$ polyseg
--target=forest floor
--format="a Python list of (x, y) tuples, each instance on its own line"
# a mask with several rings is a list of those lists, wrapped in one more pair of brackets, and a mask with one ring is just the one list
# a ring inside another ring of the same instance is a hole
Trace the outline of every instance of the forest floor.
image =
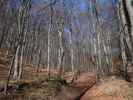
[(10, 82), (8, 90), (8, 94), (5, 96), (3, 93), (4, 86), (6, 81), (9, 68), (7, 66), (7, 60), (4, 60), (4, 57), (0, 57), (0, 100), (133, 100), (133, 83), (130, 82), (130, 83), (126, 81), (119, 77), (113, 76), (105, 77), (101, 79), (98, 81), (96, 81), (96, 75), (95, 73), (87, 72), (80, 73), (77, 78), (78, 79), (74, 80), (72, 84), (69, 83), (72, 78), (72, 73), (66, 73), (64, 77), (64, 79), (62, 79), (55, 77), (55, 74), (57, 74), (56, 70), (52, 70), (51, 68), (51, 73), (52, 77), (50, 80), (48, 79), (46, 70), (45, 69), (41, 69), (39, 72), (39, 74), (36, 73), (36, 69), (32, 65), (28, 65), (24, 68), (23, 79), (19, 82), (12, 80)]
[(96, 81), (94, 77), (94, 74), (90, 73), (84, 73), (72, 84), (66, 84), (68, 83), (64, 80), (55, 78), (51, 78), (51, 80), (46, 79), (48, 78), (41, 77), (37, 79), (29, 80), (23, 80), (20, 82), (19, 83), (12, 81), (10, 83), (8, 91), (8, 95), (6, 97), (1, 91), (0, 96), (0, 100), (133, 100), (133, 84), (126, 81), (120, 78), (117, 78), (113, 76), (111, 77), (107, 77), (97, 82)]

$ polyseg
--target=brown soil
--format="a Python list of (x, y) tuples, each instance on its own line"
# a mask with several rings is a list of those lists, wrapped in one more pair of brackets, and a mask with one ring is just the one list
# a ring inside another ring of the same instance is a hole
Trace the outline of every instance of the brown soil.
[(133, 86), (132, 84), (125, 81), (121, 79), (109, 78), (107, 79), (102, 80), (99, 84), (98, 84), (94, 86), (85, 93), (85, 95), (79, 100), (133, 100)]

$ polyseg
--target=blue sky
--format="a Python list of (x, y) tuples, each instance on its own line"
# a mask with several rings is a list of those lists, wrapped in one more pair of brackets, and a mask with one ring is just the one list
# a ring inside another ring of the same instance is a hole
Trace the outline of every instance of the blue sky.
[[(88, 6), (87, 1), (90, 1), (88, 0), (67, 0), (69, 1), (66, 0), (68, 4), (68, 6), (71, 1), (74, 3), (75, 10), (76, 9), (80, 11), (84, 11), (83, 12), (87, 10), (88, 10)], [(33, 0), (33, 1), (37, 6), (41, 5), (39, 6), (43, 6), (48, 3), (49, 3), (49, 0)], [(116, 0), (100, 0), (97, 2), (100, 2), (101, 6), (105, 7), (110, 4), (112, 4), (110, 3)], [(62, 0), (57, 0), (57, 2), (60, 1)]]
[[(90, 19), (88, 19), (82, 16), (81, 18), (80, 15), (82, 12), (88, 13), (88, 3), (86, 3), (90, 0), (56, 0), (58, 1), (56, 2), (61, 1), (67, 1), (65, 2), (68, 8), (69, 7), (70, 7), (69, 3), (70, 5), (71, 1), (73, 1), (74, 6), (73, 11), (73, 12), (78, 19), (74, 19), (77, 20), (77, 23), (81, 23), (79, 24), (83, 23), (81, 26), (85, 25), (88, 26), (86, 22)], [(102, 8), (103, 8), (101, 12), (100, 12), (102, 16), (104, 16), (106, 18), (112, 18), (111, 13), (105, 8), (109, 5), (112, 4), (113, 1), (116, 1), (114, 0), (98, 0), (98, 2), (100, 2)], [(49, 3), (51, 1), (47, 0), (33, 0), (33, 2), (37, 5), (32, 5), (36, 8), (35, 9), (39, 7), (39, 6), (43, 6), (42, 7)], [(83, 20), (80, 22), (78, 22), (78, 20), (82, 20), (81, 19)], [(59, 6), (58, 3), (56, 5), (56, 7)], [(60, 7), (57, 8), (60, 9), (61, 9), (61, 5)]]

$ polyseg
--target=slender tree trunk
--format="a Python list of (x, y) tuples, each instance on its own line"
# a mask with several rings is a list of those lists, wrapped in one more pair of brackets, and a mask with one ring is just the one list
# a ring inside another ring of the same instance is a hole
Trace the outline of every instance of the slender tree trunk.
[(71, 70), (74, 76), (74, 55), (73, 48), (72, 35), (72, 29), (70, 27), (69, 37), (70, 41), (69, 39), (70, 46), (70, 50), (71, 58)]
[(18, 73), (19, 69), (19, 56), (20, 46), (18, 46), (16, 51), (14, 64), (14, 71), (13, 78), (16, 79), (18, 78), (18, 75), (19, 71)]
[(14, 64), (13, 66), (15, 60), (15, 56), (13, 56), (11, 62), (10, 67), (9, 65), (9, 70), (6, 83), (5, 82), (4, 92), (6, 96), (7, 94), (8, 86), (11, 75), (13, 68)]
[(121, 54), (123, 62), (123, 68), (122, 68), (124, 71), (124, 73), (122, 73), (124, 76), (125, 80), (127, 80), (128, 82), (129, 78), (128, 80), (127, 67), (127, 60), (125, 48), (124, 39), (124, 35), (122, 34), (120, 38), (121, 46)]
[(24, 50), (24, 46), (22, 46), (21, 51), (20, 59), (19, 68), (18, 72), (19, 72), (18, 76), (18, 80), (20, 80), (22, 76), (23, 64), (23, 56)]
[(36, 71), (38, 75), (40, 64), (41, 60), (41, 56), (42, 52), (41, 51), (41, 47), (39, 50), (39, 59), (38, 57), (39, 60), (38, 61), (37, 70)]
[(48, 54), (47, 63), (47, 68), (49, 79), (50, 77), (50, 36), (51, 26), (51, 22), (49, 25), (48, 38), (48, 51), (47, 49), (48, 53), (47, 56)]
[(63, 53), (64, 51), (62, 41), (63, 41), (62, 38), (62, 33), (63, 32), (59, 31), (59, 46), (58, 59), (58, 64), (59, 76), (62, 76), (62, 72), (63, 68), (62, 67), (63, 57)]
[[(47, 64), (47, 69), (49, 78), (50, 80), (50, 45), (51, 47), (50, 42), (50, 35), (52, 27), (52, 22), (53, 24), (52, 20), (53, 14), (53, 7), (52, 6), (54, 5), (50, 5), (50, 12), (51, 10), (50, 14), (51, 12), (50, 16), (50, 20), (48, 32), (48, 49), (47, 47), (48, 51), (47, 49), (48, 53)], [(52, 0), (49, 1), (52, 2)]]

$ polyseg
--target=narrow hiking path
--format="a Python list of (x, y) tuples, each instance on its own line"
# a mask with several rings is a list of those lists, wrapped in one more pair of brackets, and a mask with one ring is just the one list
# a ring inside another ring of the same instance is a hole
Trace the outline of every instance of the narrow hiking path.
[[(80, 100), (81, 97), (92, 87), (96, 84), (96, 75), (93, 73), (84, 73), (80, 74), (77, 78), (77, 80), (74, 80), (72, 84), (70, 86), (66, 87), (62, 87), (61, 90), (57, 95), (55, 100)], [(70, 78), (71, 80), (71, 77)]]

